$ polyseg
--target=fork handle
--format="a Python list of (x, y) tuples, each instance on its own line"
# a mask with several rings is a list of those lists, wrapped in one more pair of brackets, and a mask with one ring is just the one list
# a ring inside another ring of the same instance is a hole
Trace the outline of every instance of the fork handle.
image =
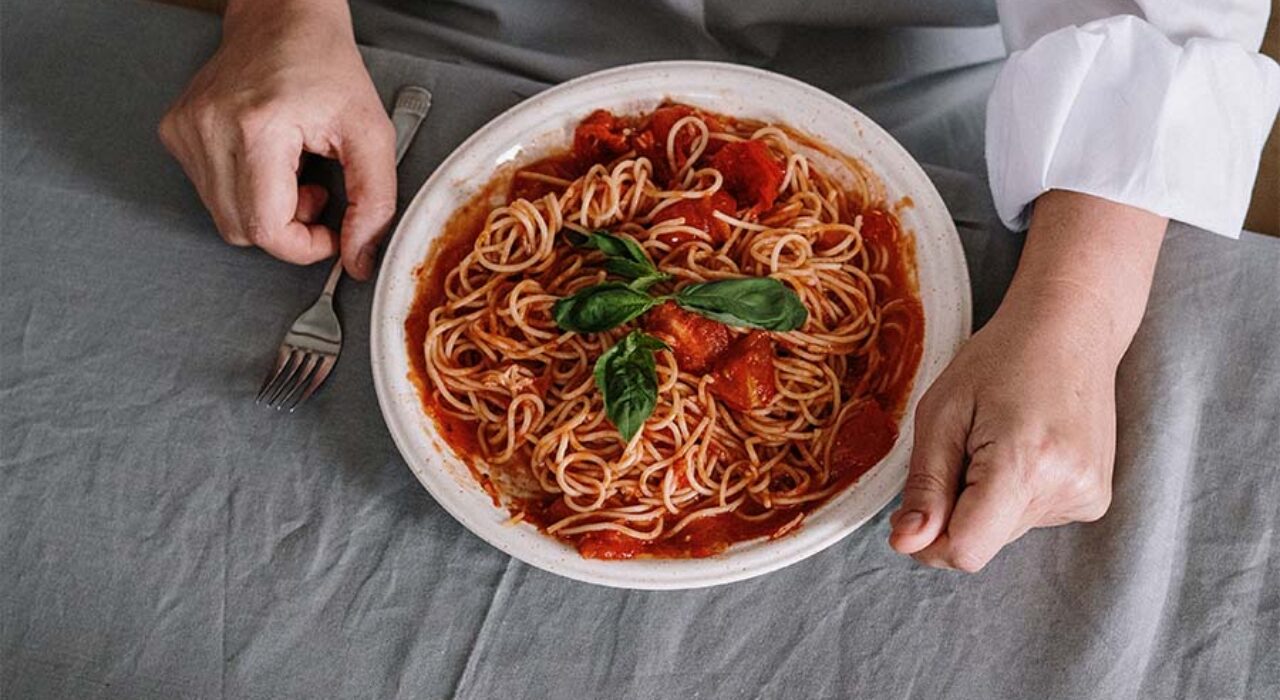
[(326, 296), (332, 298), (336, 289), (337, 284), (342, 275), (343, 267), (341, 256), (339, 255), (332, 265), (322, 292), (322, 297)]
[(431, 93), (424, 88), (416, 86), (404, 86), (398, 91), (391, 118), (394, 128), (396, 140), (395, 162), (397, 166), (401, 163), (412, 141), (431, 106), (432, 98)]
[[(398, 168), (405, 155), (410, 144), (431, 106), (431, 93), (424, 88), (416, 86), (404, 86), (398, 92), (391, 117), (395, 131), (396, 141), (395, 163)], [(332, 297), (343, 272), (342, 261), (340, 255), (331, 268), (321, 296)]]

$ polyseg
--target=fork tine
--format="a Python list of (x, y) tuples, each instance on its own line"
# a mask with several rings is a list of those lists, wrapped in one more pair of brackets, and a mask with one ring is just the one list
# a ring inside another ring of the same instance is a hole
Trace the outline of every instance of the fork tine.
[(268, 395), (264, 402), (269, 406), (274, 407), (282, 395), (293, 387), (297, 373), (306, 357), (304, 352), (296, 348), (290, 348), (290, 356), (288, 365), (283, 372), (280, 380)]
[(286, 362), (290, 359), (290, 350), (283, 345), (279, 350), (276, 362), (265, 378), (255, 399), (255, 403), (260, 403), (268, 391), (280, 376), (285, 367)]
[(327, 355), (316, 370), (308, 387), (289, 408), (289, 412), (291, 413), (311, 396), (327, 378), (336, 363), (337, 356), (333, 355)]
[(305, 387), (317, 364), (320, 355), (307, 351), (303, 356), (303, 360), (300, 364), (300, 369), (292, 380), (288, 389), (276, 398), (271, 404), (272, 408), (279, 410), (289, 403), (296, 393)]

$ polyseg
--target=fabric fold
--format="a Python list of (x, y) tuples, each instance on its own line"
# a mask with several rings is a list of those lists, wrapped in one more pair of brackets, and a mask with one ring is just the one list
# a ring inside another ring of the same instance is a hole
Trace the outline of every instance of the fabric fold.
[(1238, 237), (1244, 219), (1263, 144), (1280, 103), (1280, 66), (1232, 41), (1196, 37), (1179, 46), (1147, 21), (1131, 15), (1120, 15), (1050, 32), (1026, 49), (1012, 54), (997, 80), (988, 104), (986, 152), (993, 196), (1000, 218), (1013, 229), (1025, 228), (1033, 199), (1051, 188), (1078, 191), (1141, 208), (1230, 237)]

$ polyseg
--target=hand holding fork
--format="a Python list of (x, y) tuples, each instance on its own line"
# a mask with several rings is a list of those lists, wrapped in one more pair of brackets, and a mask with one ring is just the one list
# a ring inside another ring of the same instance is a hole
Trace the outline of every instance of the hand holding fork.
[[(291, 412), (308, 400), (328, 377), (336, 363), (342, 347), (342, 328), (333, 303), (333, 296), (343, 271), (342, 260), (335, 260), (320, 297), (293, 322), (278, 351), (276, 361), (257, 395), (255, 403), (264, 403), (278, 410), (286, 407)], [(431, 95), (425, 88), (410, 86), (401, 89), (397, 94), (392, 116), (396, 137), (396, 165), (400, 163), (430, 107)]]

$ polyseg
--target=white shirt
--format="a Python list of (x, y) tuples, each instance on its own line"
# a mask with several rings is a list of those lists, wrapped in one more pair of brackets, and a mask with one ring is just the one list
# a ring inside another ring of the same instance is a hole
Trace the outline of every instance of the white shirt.
[(1245, 216), (1262, 148), (1280, 107), (1280, 65), (1257, 53), (1266, 24), (1270, 0), (997, 0), (1005, 39), (1012, 53), (998, 77), (988, 104), (986, 151), (993, 197), (1002, 220), (1013, 229), (1025, 228), (1032, 200), (1049, 189), (1074, 190), (1137, 207), (1231, 237), (1238, 237)]

